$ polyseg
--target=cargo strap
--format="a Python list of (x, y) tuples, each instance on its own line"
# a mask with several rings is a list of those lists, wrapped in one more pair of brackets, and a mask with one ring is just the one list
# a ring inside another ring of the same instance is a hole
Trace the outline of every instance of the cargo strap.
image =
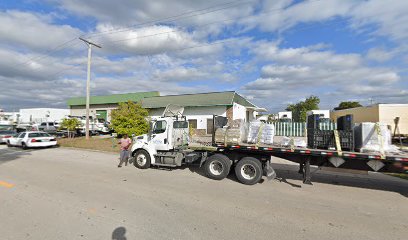
[(333, 133), (334, 131), (334, 136), (335, 140), (336, 148), (338, 156), (342, 156), (342, 151), (340, 139), (339, 135), (338, 130), (334, 130)]
[(294, 139), (295, 138), (291, 137), (289, 142), (291, 151), (293, 152), (295, 148), (294, 143)]
[(265, 124), (262, 122), (261, 123), (257, 136), (256, 147), (258, 147), (260, 142), (260, 140), (263, 130)]
[(228, 130), (228, 129), (225, 130), (224, 139), (224, 146), (227, 146), (227, 136), (228, 132), (227, 134)]
[(385, 155), (384, 146), (383, 138), (381, 130), (379, 123), (375, 123), (375, 130), (377, 134), (377, 137), (380, 148), (380, 155), (381, 159), (385, 159)]

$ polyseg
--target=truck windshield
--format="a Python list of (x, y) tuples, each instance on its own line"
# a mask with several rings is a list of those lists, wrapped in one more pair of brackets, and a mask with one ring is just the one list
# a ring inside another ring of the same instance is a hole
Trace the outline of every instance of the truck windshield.
[(159, 121), (157, 121), (154, 126), (153, 133), (156, 134), (164, 133), (166, 130), (166, 128), (167, 122), (163, 120)]

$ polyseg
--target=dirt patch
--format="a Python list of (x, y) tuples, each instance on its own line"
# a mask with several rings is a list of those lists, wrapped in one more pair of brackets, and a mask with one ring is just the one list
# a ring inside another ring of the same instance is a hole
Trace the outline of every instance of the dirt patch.
[(114, 138), (105, 138), (93, 137), (88, 140), (86, 140), (84, 136), (79, 138), (68, 138), (58, 139), (58, 143), (60, 146), (67, 147), (71, 147), (95, 150), (113, 152), (120, 152), (120, 149), (118, 143), (117, 145), (118, 139)]

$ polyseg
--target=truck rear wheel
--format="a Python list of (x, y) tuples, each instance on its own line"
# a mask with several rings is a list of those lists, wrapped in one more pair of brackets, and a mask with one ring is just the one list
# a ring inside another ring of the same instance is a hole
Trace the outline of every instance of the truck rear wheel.
[(133, 159), (134, 166), (140, 169), (145, 169), (149, 168), (151, 164), (151, 160), (150, 156), (148, 152), (144, 150), (138, 150), (134, 155), (134, 161)]
[(235, 172), (236, 176), (241, 183), (248, 185), (253, 185), (257, 183), (261, 180), (262, 176), (262, 166), (259, 160), (255, 158), (251, 157), (244, 157), (236, 164), (235, 168)]
[(227, 156), (220, 154), (214, 154), (207, 159), (204, 168), (205, 166), (205, 172), (207, 176), (208, 177), (215, 180), (221, 180), (225, 178), (229, 173), (231, 165), (231, 161), (230, 160)]

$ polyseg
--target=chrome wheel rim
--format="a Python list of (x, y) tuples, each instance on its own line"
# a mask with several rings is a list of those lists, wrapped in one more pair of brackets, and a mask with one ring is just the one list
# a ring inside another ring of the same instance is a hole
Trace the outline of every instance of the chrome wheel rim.
[(244, 164), (241, 168), (241, 176), (247, 180), (251, 180), (255, 178), (257, 173), (255, 167), (253, 165), (249, 164)]
[(146, 156), (143, 154), (138, 154), (136, 158), (136, 160), (138, 164), (138, 165), (143, 166), (146, 164), (147, 160)]
[(224, 169), (224, 168), (221, 162), (217, 160), (215, 160), (210, 163), (209, 169), (211, 173), (211, 174), (216, 175), (221, 175)]

